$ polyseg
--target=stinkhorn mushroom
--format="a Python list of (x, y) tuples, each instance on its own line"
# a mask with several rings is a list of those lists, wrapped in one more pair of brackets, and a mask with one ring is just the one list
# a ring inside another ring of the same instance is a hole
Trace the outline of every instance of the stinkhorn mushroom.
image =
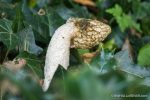
[(70, 48), (74, 48), (87, 49), (91, 48), (97, 45), (105, 39), (111, 31), (111, 30), (110, 26), (104, 23), (97, 20), (86, 19), (82, 18), (69, 18), (66, 23), (58, 28), (51, 39), (50, 44), (49, 44), (46, 56), (44, 71), (44, 75), (45, 77), (43, 85), (43, 90), (46, 91), (49, 87), (51, 81), (55, 72), (57, 69), (59, 65), (63, 66), (64, 70), (65, 68), (66, 70), (69, 65), (69, 62)]

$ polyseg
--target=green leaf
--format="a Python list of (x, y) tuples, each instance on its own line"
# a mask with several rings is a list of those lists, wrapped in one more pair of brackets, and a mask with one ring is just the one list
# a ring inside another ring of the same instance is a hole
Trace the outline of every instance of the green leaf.
[(150, 77), (146, 77), (142, 82), (142, 83), (140, 84), (145, 85), (150, 87)]
[(50, 36), (52, 36), (57, 28), (66, 22), (65, 21), (65, 20), (60, 17), (54, 10), (53, 8), (50, 8), (46, 10), (47, 23), (46, 21), (46, 23), (49, 28), (49, 32)]
[(20, 32), (19, 31), (20, 43), (19, 48), (20, 52), (25, 51), (29, 52), (30, 53), (36, 54), (36, 55), (40, 54), (43, 50), (42, 48), (36, 45), (34, 35), (32, 29), (32, 27), (30, 26), (24, 29)]
[(9, 3), (5, 0), (4, 1), (0, 0), (0, 11), (1, 15), (0, 13), (0, 18), (6, 18), (13, 19), (13, 17), (15, 14), (14, 9), (14, 5), (10, 3)]
[(106, 10), (106, 12), (111, 14), (116, 17), (119, 16), (121, 16), (123, 12), (122, 8), (117, 4), (116, 3), (115, 7), (111, 8)]
[(90, 18), (91, 18), (92, 14), (90, 13), (89, 12), (87, 8), (88, 7), (82, 6), (78, 6), (80, 5), (74, 4), (75, 3), (71, 0), (68, 1), (71, 3), (71, 4), (73, 8), (72, 7), (72, 11), (76, 14), (77, 17)]
[(142, 19), (146, 17), (149, 17), (150, 13), (149, 11), (150, 7), (150, 3), (145, 1), (143, 2), (142, 2), (139, 0), (134, 0), (133, 2), (132, 0), (132, 5), (133, 13), (137, 20), (138, 19)]
[(116, 62), (113, 56), (114, 56), (114, 52), (112, 50), (110, 53), (110, 51), (106, 49), (107, 50), (103, 49), (102, 50), (100, 56), (100, 63), (101, 69), (106, 68), (110, 69), (111, 68), (115, 66), (116, 64)]
[(47, 19), (47, 17), (45, 16), (33, 15), (35, 16), (27, 16), (27, 20), (28, 19), (30, 18), (31, 19), (26, 22), (28, 26), (31, 25), (32, 25), (32, 28), (34, 32), (34, 35), (37, 41), (39, 41), (43, 43), (48, 43), (49, 41), (50, 36), (49, 33), (49, 25)]
[(60, 16), (65, 20), (66, 20), (71, 17), (77, 17), (77, 14), (70, 9), (69, 9), (63, 5), (62, 4), (56, 7), (56, 11), (59, 15)]
[(138, 63), (142, 66), (149, 66), (150, 68), (150, 44), (148, 44), (144, 46), (140, 49), (138, 56)]
[[(19, 95), (21, 95), (21, 97), (15, 97), (17, 96), (10, 94), (12, 93), (11, 91), (5, 92), (4, 90), (3, 94), (3, 98), (7, 100), (10, 99), (14, 98), (17, 99), (33, 100), (43, 100), (43, 99), (45, 100), (45, 98), (50, 98), (50, 100), (51, 100), (52, 96), (50, 95), (45, 94), (42, 90), (41, 86), (38, 83), (36, 79), (35, 81), (35, 77), (31, 77), (30, 73), (31, 75), (31, 73), (24, 70), (19, 70), (21, 71), (15, 72), (15, 73), (8, 70), (7, 69), (4, 73), (4, 71), (0, 73), (0, 81), (2, 82), (1, 87), (3, 83), (4, 86), (7, 79), (7, 83), (11, 85), (8, 85), (7, 85), (9, 89), (9, 86), (10, 86), (11, 90), (14, 86), (15, 87), (14, 89), (20, 90), (19, 91)], [(11, 95), (6, 95), (9, 94)], [(13, 83), (13, 87), (12, 86)], [(52, 100), (54, 100), (53, 98)]]
[(22, 58), (26, 60), (26, 64), (27, 66), (30, 70), (31, 71), (38, 77), (36, 78), (43, 78), (43, 72), (41, 67), (42, 61), (41, 60), (37, 58), (38, 57), (34, 55), (26, 52), (24, 52), (20, 53), (17, 57), (18, 58)]
[(89, 49), (77, 49), (80, 55), (87, 53), (89, 53)]
[(130, 57), (129, 52), (126, 50), (122, 51), (121, 51), (115, 54), (115, 56), (114, 56), (117, 62), (117, 69), (119, 69), (120, 70), (128, 73), (142, 78), (145, 77), (150, 76), (150, 69), (142, 68), (141, 66), (134, 64)]
[(112, 52), (107, 49), (102, 49), (99, 56), (98, 54), (93, 60), (92, 58), (91, 64), (93, 67), (94, 69), (94, 66), (96, 70), (97, 68), (97, 72), (103, 72), (101, 71), (105, 72), (113, 68), (116, 64), (116, 62), (113, 56), (114, 56), (114, 52), (112, 50)]
[(15, 16), (13, 20), (13, 24), (12, 27), (15, 32), (21, 31), (24, 27), (24, 22), (23, 24), (24, 18), (24, 16), (21, 10), (22, 6), (21, 8), (21, 5), (18, 4), (15, 10), (16, 12)]
[(18, 44), (19, 43), (19, 39), (17, 35), (18, 34), (13, 33), (13, 31), (11, 27), (12, 27), (12, 22), (6, 19), (0, 19), (0, 41), (1, 41), (6, 45), (9, 50), (10, 48), (10, 50), (15, 48)]
[(102, 46), (106, 49), (112, 50), (116, 47), (115, 40), (116, 39), (110, 39), (112, 40), (106, 41), (106, 43)]
[(121, 5), (120, 7), (117, 3), (115, 6), (116, 7), (111, 8), (105, 11), (108, 13), (113, 15), (117, 22), (122, 32), (123, 32), (128, 28), (134, 28), (139, 31), (141, 32), (140, 26), (141, 25), (137, 23), (132, 19), (131, 15), (127, 14), (124, 13), (121, 7)]
[(50, 36), (49, 33), (49, 24), (47, 24), (48, 20), (47, 22), (47, 17), (45, 15), (41, 16), (37, 14), (38, 12), (32, 9), (32, 10), (28, 8), (28, 6), (26, 0), (24, 0), (23, 3), (19, 4), (21, 5), (21, 9), (20, 7), (22, 14), (23, 12), (23, 18), (24, 16), (23, 24), (24, 22), (25, 26), (29, 26), (31, 25), (34, 32), (34, 34), (36, 41), (38, 41), (42, 43), (48, 43), (49, 41)]
[(37, 4), (40, 8), (44, 7), (48, 2), (49, 4), (49, 0), (36, 0)]
[(142, 19), (141, 26), (142, 29), (144, 34), (146, 35), (150, 35), (150, 23), (149, 25), (150, 22), (149, 17), (146, 17)]
[[(65, 91), (66, 95), (65, 99), (68, 100), (99, 100), (100, 97), (103, 100), (114, 100), (112, 96), (110, 96), (112, 93), (112, 91), (115, 91), (115, 87), (114, 89), (113, 87), (118, 84), (113, 84), (117, 82), (113, 82), (116, 80), (109, 80), (111, 81), (106, 84), (103, 84), (101, 80), (100, 80), (101, 78), (98, 79), (98, 77), (95, 73), (88, 69), (88, 71), (86, 68), (86, 70), (82, 68), (79, 72), (73, 72), (66, 76), (68, 77), (65, 77), (65, 82), (64, 80), (65, 86)], [(88, 66), (83, 66), (86, 67)], [(111, 87), (112, 85), (112, 89)]]

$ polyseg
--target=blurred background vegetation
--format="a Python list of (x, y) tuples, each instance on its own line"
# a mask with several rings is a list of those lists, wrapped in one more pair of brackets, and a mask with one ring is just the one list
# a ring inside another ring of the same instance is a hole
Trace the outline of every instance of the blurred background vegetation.
[[(150, 10), (150, 0), (0, 0), (0, 100), (150, 100)], [(61, 25), (65, 23), (69, 17), (78, 17), (96, 19), (110, 25), (112, 29), (112, 32), (104, 42), (94, 48), (85, 50), (81, 49), (71, 49), (70, 61), (70, 65), (67, 71), (60, 66), (53, 79), (51, 86), (47, 92), (42, 91), (41, 87), (43, 76), (43, 69), (46, 52), (49, 42), (55, 30)]]

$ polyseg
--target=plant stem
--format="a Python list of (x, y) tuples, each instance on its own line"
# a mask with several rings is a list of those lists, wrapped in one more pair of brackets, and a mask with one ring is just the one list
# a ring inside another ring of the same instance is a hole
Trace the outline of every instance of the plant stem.
[(10, 50), (8, 49), (4, 58), (4, 62), (5, 62)]
[(64, 93), (66, 93), (65, 80), (63, 68), (61, 66), (61, 70), (63, 79), (64, 90)]
[(4, 100), (1, 98), (3, 98), (2, 89), (0, 86), (0, 100)]

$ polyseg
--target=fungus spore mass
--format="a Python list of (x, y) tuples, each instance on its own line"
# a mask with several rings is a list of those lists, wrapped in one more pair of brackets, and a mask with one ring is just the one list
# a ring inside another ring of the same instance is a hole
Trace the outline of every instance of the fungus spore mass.
[(71, 40), (71, 47), (76, 48), (84, 49), (88, 49), (93, 47), (97, 45), (105, 39), (111, 31), (110, 25), (109, 27), (107, 24), (106, 24), (97, 20), (86, 19), (82, 18), (72, 18), (67, 21), (68, 22), (73, 22), (75, 26), (75, 28), (76, 26), (78, 30), (74, 33), (74, 35)]

